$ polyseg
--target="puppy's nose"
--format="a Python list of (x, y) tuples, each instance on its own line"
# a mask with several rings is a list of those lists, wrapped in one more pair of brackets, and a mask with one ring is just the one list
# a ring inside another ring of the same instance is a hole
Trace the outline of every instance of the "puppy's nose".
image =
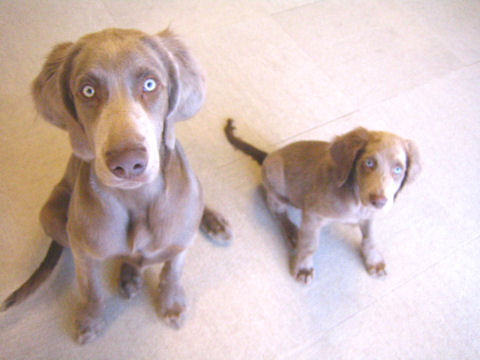
[(386, 204), (388, 200), (384, 195), (371, 194), (369, 198), (370, 198), (370, 203), (375, 207), (379, 209), (383, 208)]
[(116, 176), (123, 179), (131, 179), (141, 175), (145, 170), (147, 163), (147, 155), (146, 148), (142, 146), (138, 147), (128, 147), (116, 150), (106, 152), (105, 157), (107, 166), (112, 173)]

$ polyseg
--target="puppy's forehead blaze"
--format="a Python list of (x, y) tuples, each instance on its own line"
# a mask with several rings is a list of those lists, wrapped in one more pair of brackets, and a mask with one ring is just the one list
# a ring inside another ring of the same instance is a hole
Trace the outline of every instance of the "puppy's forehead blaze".
[(389, 163), (393, 165), (398, 163), (404, 166), (407, 160), (407, 156), (403, 145), (403, 141), (397, 136), (392, 134), (386, 133), (376, 133), (371, 139), (368, 143), (366, 147), (364, 152), (363, 157), (380, 157), (384, 159)]

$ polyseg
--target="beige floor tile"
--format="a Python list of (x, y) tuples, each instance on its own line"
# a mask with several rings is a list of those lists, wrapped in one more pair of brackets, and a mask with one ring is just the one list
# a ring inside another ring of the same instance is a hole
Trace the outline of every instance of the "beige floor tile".
[[(223, 134), (226, 117), (233, 117), (236, 121), (239, 134), (254, 141), (260, 147), (268, 149), (274, 144), (293, 135), (331, 120), (352, 109), (350, 102), (346, 97), (331, 86), (328, 79), (277, 24), (268, 18), (262, 17), (255, 18), (214, 31), (189, 38), (189, 43), (204, 68), (208, 78), (206, 103), (194, 121), (179, 124), (177, 132), (191, 158), (193, 164), (213, 161), (204, 157), (211, 153), (215, 154), (215, 164), (221, 165), (229, 162), (238, 157), (227, 142)], [(195, 134), (203, 133), (201, 141)]]
[[(336, 86), (349, 96), (358, 108), (398, 94), (400, 90), (405, 90), (458, 67), (462, 64), (453, 54), (414, 17), (392, 2), (376, 1), (366, 3), (357, 1), (332, 1), (321, 2), (276, 14), (274, 17), (291, 36), (316, 62), (321, 69), (326, 72)], [(299, 24), (298, 18), (303, 19)]]
[(150, 32), (155, 32), (167, 27), (183, 35), (196, 34), (211, 30), (217, 30), (234, 23), (240, 22), (254, 16), (258, 13), (263, 13), (264, 11), (259, 2), (250, 0), (246, 1), (233, 0), (229, 1), (206, 0), (202, 1), (195, 0), (167, 1), (144, 0), (135, 4), (135, 9), (133, 12), (131, 3), (123, 1), (107, 0), (101, 1), (115, 20), (115, 25), (119, 27), (130, 28), (140, 28)]
[(410, 11), (435, 34), (440, 41), (461, 60), (466, 64), (471, 64), (477, 62), (480, 58), (480, 24), (478, 20), (478, 13), (480, 13), (480, 4), (476, 1), (470, 1), (466, 0), (451, 2), (438, 1), (434, 0), (428, 1), (398, 1), (398, 3)]

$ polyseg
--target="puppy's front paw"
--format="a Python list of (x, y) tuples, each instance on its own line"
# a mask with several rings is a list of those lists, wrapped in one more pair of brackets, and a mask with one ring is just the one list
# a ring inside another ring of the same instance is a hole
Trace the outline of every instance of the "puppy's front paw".
[(132, 265), (127, 263), (123, 263), (121, 267), (120, 273), (120, 277), (119, 288), (120, 295), (127, 299), (131, 299), (137, 295), (143, 284), (143, 280), (140, 272), (137, 268)]
[(159, 287), (160, 292), (158, 304), (158, 311), (162, 319), (171, 327), (175, 329), (181, 328), (185, 319), (186, 305), (185, 293), (181, 285), (177, 284), (166, 284)]
[(370, 275), (374, 277), (381, 278), (386, 276), (387, 274), (385, 267), (386, 266), (384, 262), (380, 262), (375, 264), (367, 265), (367, 270)]
[(313, 260), (310, 256), (302, 260), (297, 257), (294, 258), (293, 275), (297, 281), (306, 285), (309, 285), (313, 281), (314, 277), (314, 271)]
[(295, 277), (297, 281), (306, 285), (308, 285), (313, 281), (314, 275), (314, 268), (312, 267), (310, 268), (304, 268), (298, 269), (295, 273)]
[(233, 237), (230, 225), (226, 219), (219, 213), (208, 208), (205, 208), (201, 222), (200, 229), (211, 239), (217, 243), (223, 245), (228, 245)]
[(381, 254), (374, 248), (364, 249), (361, 251), (365, 266), (369, 275), (379, 278), (385, 277), (387, 275), (385, 262)]
[(96, 339), (96, 338), (105, 327), (105, 321), (102, 313), (97, 313), (93, 316), (88, 310), (84, 308), (77, 313), (77, 318), (75, 324), (75, 336), (78, 343), (82, 345), (90, 342)]

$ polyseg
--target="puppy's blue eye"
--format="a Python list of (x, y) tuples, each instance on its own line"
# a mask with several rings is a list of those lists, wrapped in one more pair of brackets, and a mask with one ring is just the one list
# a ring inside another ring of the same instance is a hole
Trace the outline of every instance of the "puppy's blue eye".
[(87, 98), (92, 98), (95, 94), (95, 90), (92, 86), (88, 85), (87, 85), (82, 88), (82, 94)]
[(157, 85), (157, 83), (152, 79), (148, 79), (144, 82), (143, 87), (143, 91), (147, 92), (151, 92), (156, 89)]
[(365, 166), (368, 168), (372, 168), (375, 164), (374, 160), (372, 159), (369, 159), (365, 160)]
[(399, 175), (403, 172), (403, 168), (399, 166), (398, 166), (396, 167), (395, 167), (393, 171), (395, 173), (393, 174)]

